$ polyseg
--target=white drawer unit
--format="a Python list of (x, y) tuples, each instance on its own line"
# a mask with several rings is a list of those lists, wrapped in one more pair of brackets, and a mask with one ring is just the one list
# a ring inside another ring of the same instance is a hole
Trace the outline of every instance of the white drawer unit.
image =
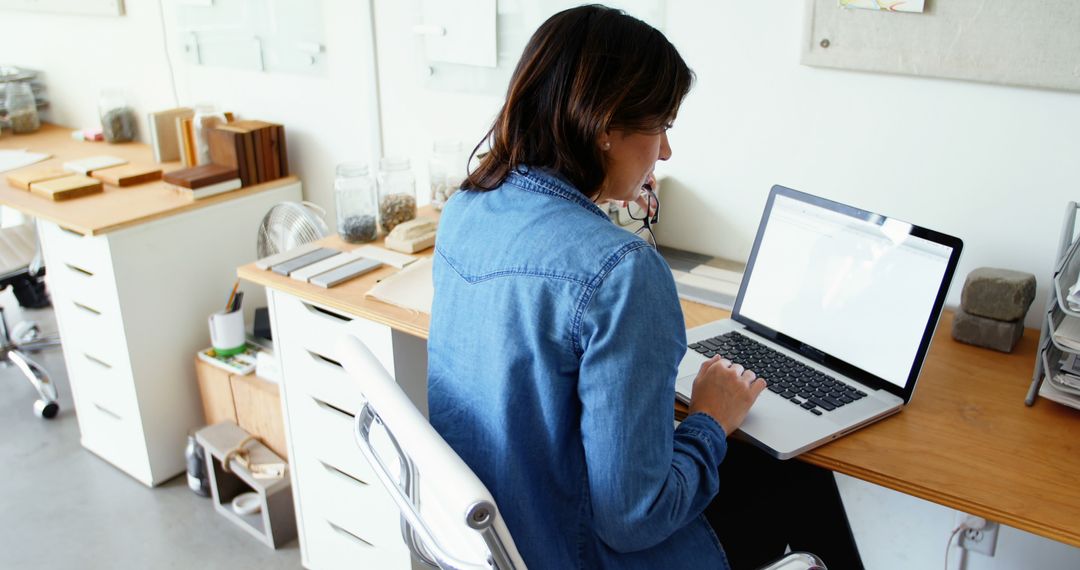
[(312, 570), (353, 569), (411, 569), (411, 557), (401, 535), (398, 510), (357, 447), (353, 434), (354, 416), (363, 402), (360, 390), (339, 365), (335, 349), (339, 336), (348, 330), (361, 338), (386, 369), (404, 385), (422, 410), (426, 410), (426, 341), (381, 325), (311, 303), (289, 293), (268, 289), (274, 338), (282, 372), (282, 401), (291, 465), (291, 473), (303, 565)]
[[(302, 199), (300, 182), (290, 181), (264, 190), (161, 217), (91, 237), (39, 218), (38, 229), (47, 268), (46, 278), (55, 309), (83, 446), (148, 486), (157, 485), (185, 471), (183, 450), (188, 432), (204, 423), (191, 356), (209, 344), (207, 316), (222, 308), (235, 279), (236, 267), (256, 258), (256, 229), (265, 212), (281, 201)], [(261, 304), (259, 291), (247, 292), (246, 313)]]

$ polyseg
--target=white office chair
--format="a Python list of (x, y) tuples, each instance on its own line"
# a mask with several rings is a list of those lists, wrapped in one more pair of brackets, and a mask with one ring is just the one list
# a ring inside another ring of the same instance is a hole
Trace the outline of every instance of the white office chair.
[[(401, 512), (403, 538), (417, 560), (439, 569), (520, 570), (526, 569), (490, 492), (463, 461), (439, 435), (361, 340), (347, 333), (339, 340), (336, 353), (349, 376), (359, 384), (366, 400), (356, 416), (356, 438), (361, 451)], [(793, 553), (761, 570), (825, 570), (819, 558), (805, 553)], [(373, 430), (373, 426), (380, 426), (391, 450), (381, 444)], [(398, 468), (394, 471), (384, 458), (385, 451), (392, 451)]]
[[(9, 332), (2, 307), (0, 307), (0, 362), (4, 366), (16, 366), (36, 390), (40, 398), (34, 402), (34, 411), (39, 416), (48, 419), (55, 417), (59, 410), (57, 389), (45, 369), (26, 355), (59, 345), (60, 341), (57, 335), (42, 335), (36, 324), (24, 321), (17, 325)], [(39, 251), (33, 224), (28, 223), (0, 229), (0, 290), (8, 286), (12, 287), (21, 305), (30, 308), (39, 308), (48, 305), (48, 298), (39, 279), (41, 265)]]

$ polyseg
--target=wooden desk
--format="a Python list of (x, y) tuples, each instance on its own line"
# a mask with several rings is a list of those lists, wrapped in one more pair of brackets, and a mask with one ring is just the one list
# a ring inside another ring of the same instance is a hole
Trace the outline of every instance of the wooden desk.
[[(159, 181), (123, 188), (105, 185), (105, 192), (68, 201), (54, 202), (10, 186), (6, 182), (0, 183), (0, 204), (14, 208), (28, 215), (53, 222), (65, 228), (88, 236), (97, 235), (185, 212), (204, 208), (264, 191), (269, 188), (298, 183), (295, 175), (268, 183), (249, 187), (199, 200), (193, 201)], [(136, 164), (154, 165), (152, 154), (147, 145), (136, 143), (110, 144), (102, 142), (90, 143), (70, 139), (71, 129), (47, 124), (36, 133), (29, 135), (4, 135), (0, 140), (0, 149), (26, 149), (30, 151), (51, 153), (53, 157), (32, 166), (61, 166), (62, 162), (99, 155), (115, 156)], [(165, 173), (182, 167), (179, 162), (161, 164)]]
[[(803, 461), (1075, 546), (1080, 546), (1080, 413), (1041, 398), (1031, 409), (1023, 404), (1033, 368), (1038, 334), (1029, 329), (1014, 354), (1004, 354), (959, 343), (950, 338), (952, 313), (944, 314), (913, 399), (903, 412), (800, 456)], [(388, 268), (328, 291), (248, 266), (239, 269), (241, 277), (426, 339), (430, 318), (362, 297), (364, 292), (380, 279), (396, 271)], [(730, 316), (727, 311), (682, 301), (687, 327), (692, 327)], [(342, 246), (338, 238), (327, 238), (327, 245)]]
[[(46, 276), (63, 344), (64, 356), (83, 446), (147, 485), (154, 486), (186, 470), (183, 452), (188, 432), (204, 424), (191, 361), (192, 354), (208, 345), (207, 316), (223, 307), (233, 283), (236, 265), (256, 257), (256, 238), (259, 221), (276, 202), (301, 199), (300, 183), (294, 176), (196, 201), (190, 200), (158, 181), (119, 189), (108, 185), (103, 193), (57, 203), (0, 182), (0, 203), (35, 217), (47, 269)], [(154, 164), (150, 147), (135, 143), (115, 145), (72, 141), (69, 129), (48, 125), (32, 135), (3, 135), (0, 147), (51, 153), (54, 157), (35, 166), (97, 155), (115, 155), (133, 163)], [(248, 308), (259, 305), (259, 298), (248, 295)]]

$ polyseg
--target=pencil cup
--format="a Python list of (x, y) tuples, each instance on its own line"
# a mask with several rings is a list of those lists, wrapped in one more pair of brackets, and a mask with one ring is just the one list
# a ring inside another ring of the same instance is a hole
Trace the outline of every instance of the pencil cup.
[(243, 311), (223, 312), (213, 313), (209, 318), (209, 326), (212, 346), (217, 353), (222, 356), (229, 356), (243, 352), (246, 346), (243, 315)]

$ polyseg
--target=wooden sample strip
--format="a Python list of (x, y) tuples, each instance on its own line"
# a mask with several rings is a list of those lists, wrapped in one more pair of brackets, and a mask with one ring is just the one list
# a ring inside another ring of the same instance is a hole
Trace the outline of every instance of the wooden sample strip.
[(30, 186), (30, 191), (34, 194), (56, 201), (68, 200), (103, 191), (103, 186), (100, 180), (80, 175), (73, 175), (66, 177), (35, 183)]
[(206, 164), (199, 166), (172, 171), (164, 175), (163, 179), (166, 183), (193, 190), (238, 178), (237, 169), (215, 164)]
[(63, 167), (71, 172), (88, 175), (97, 170), (104, 169), (125, 164), (129, 161), (113, 156), (101, 155), (70, 161), (63, 163)]
[(11, 173), (7, 177), (8, 183), (14, 187), (26, 190), (30, 189), (31, 184), (71, 176), (73, 173), (57, 166), (35, 167), (17, 170)]
[(162, 179), (162, 169), (157, 167), (129, 164), (93, 171), (91, 176), (107, 184), (120, 187), (126, 187)]

